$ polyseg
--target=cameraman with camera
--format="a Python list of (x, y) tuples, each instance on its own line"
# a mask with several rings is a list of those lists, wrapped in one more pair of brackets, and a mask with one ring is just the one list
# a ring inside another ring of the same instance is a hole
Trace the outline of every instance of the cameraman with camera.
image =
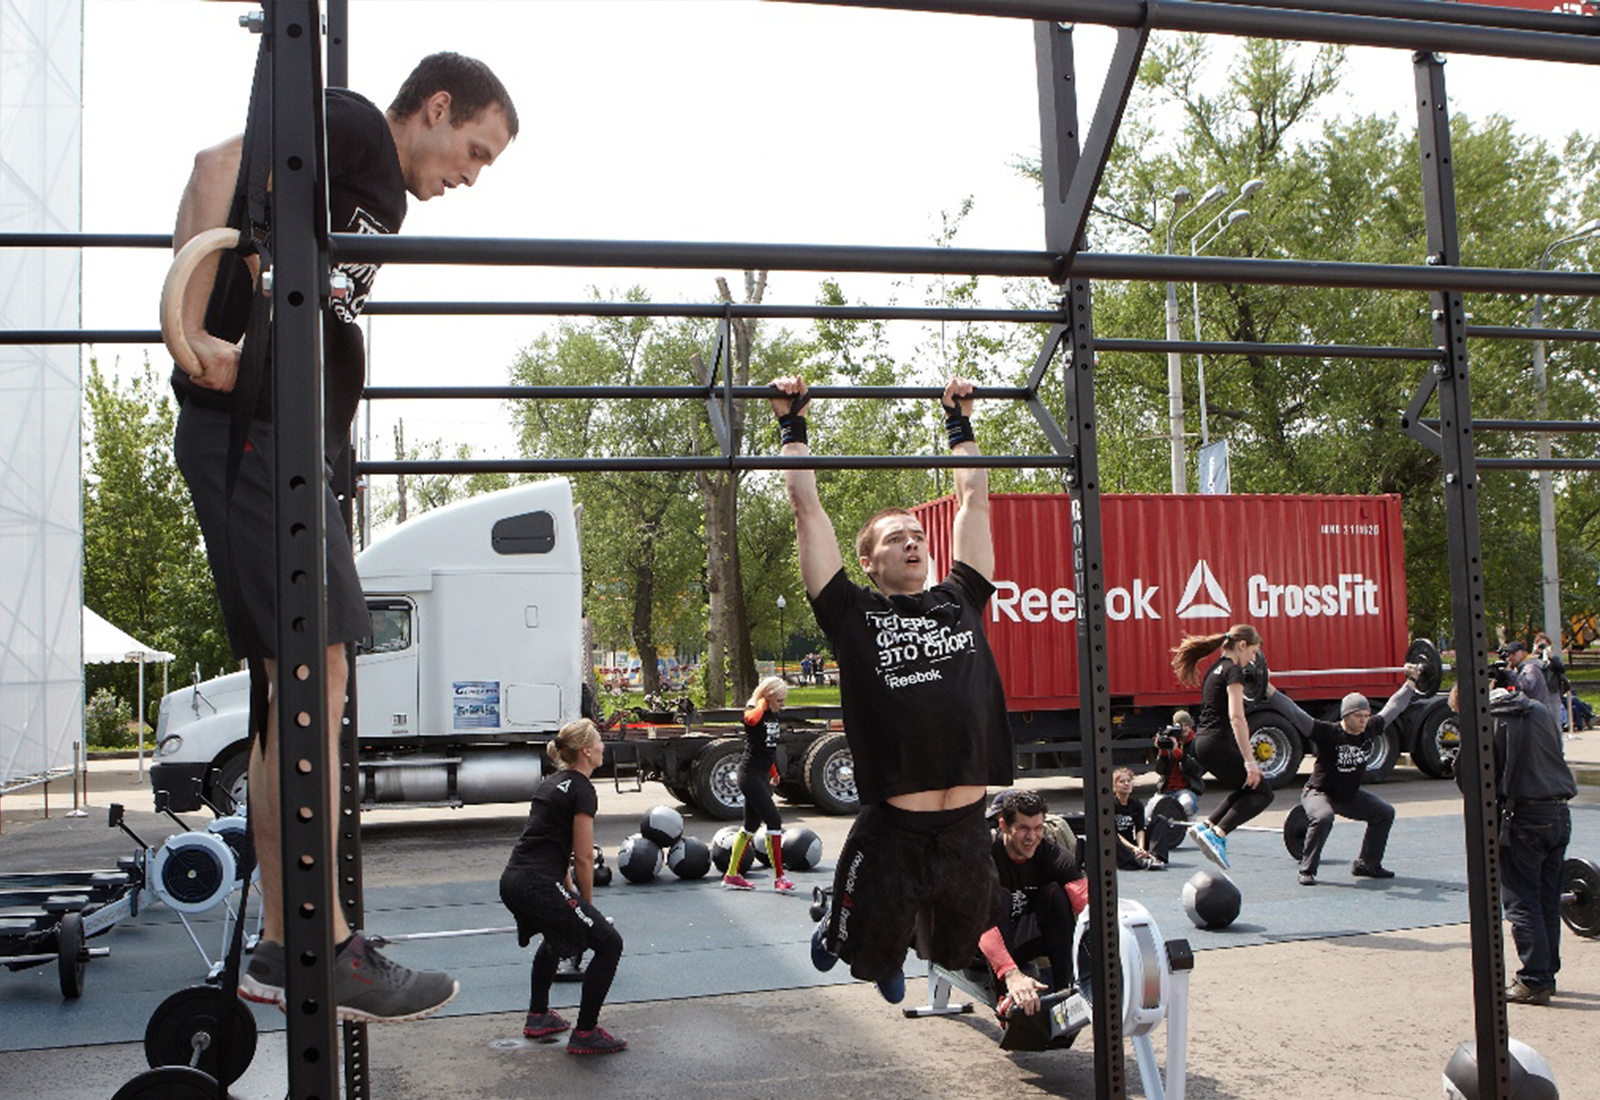
[[(1564, 759), (1562, 739), (1550, 710), (1516, 688), (1522, 682), (1509, 658), (1506, 667), (1491, 666), (1490, 712), (1497, 801), (1501, 811), (1500, 829), (1502, 904), (1520, 960), (1518, 974), (1505, 993), (1508, 1002), (1546, 1006), (1556, 989), (1556, 975), (1559, 970), (1560, 910), (1562, 867), (1571, 833), (1571, 816), (1567, 802), (1578, 793), (1574, 777)], [(1452, 711), (1459, 712), (1459, 683), (1452, 688), (1448, 701)], [(1459, 769), (1456, 782), (1465, 789)]]
[(1534, 701), (1542, 704), (1555, 715), (1557, 711), (1544, 675), (1544, 667), (1540, 662), (1530, 659), (1527, 645), (1519, 640), (1513, 640), (1500, 650), (1500, 654), (1518, 692)]

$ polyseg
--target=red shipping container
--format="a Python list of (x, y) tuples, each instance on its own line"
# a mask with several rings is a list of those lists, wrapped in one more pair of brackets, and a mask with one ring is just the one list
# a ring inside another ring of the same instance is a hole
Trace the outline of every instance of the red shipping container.
[[(1184, 634), (1220, 634), (1235, 623), (1251, 623), (1262, 635), (1274, 682), (1303, 705), (1357, 691), (1381, 699), (1401, 684), (1398, 672), (1306, 675), (1307, 670), (1399, 667), (1408, 646), (1401, 511), (1399, 496), (1271, 495), (1106, 495), (1102, 497), (1110, 682), (1114, 704), (1125, 706), (1192, 706), (1199, 693), (1178, 681), (1170, 665), (1171, 651)], [(1073, 587), (1071, 501), (1066, 495), (996, 494), (991, 499), (998, 591), (990, 605), (986, 626), (1013, 711), (1076, 709), (1078, 703), (1076, 594)], [(928, 534), (935, 578), (948, 569), (954, 501), (948, 496), (915, 509)]]

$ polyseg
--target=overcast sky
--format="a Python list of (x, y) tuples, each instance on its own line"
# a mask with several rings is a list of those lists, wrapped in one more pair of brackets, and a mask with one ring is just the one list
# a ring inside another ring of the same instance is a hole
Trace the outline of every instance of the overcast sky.
[[(1037, 190), (1009, 167), (1017, 157), (1036, 155), (1039, 142), (1031, 24), (1022, 21), (720, 0), (352, 0), (350, 85), (384, 106), (408, 71), (425, 53), (448, 48), (484, 59), (506, 81), (521, 114), (522, 135), (473, 188), (412, 206), (403, 231), (413, 234), (925, 245), (966, 195), (976, 200), (958, 245), (1030, 249), (1043, 246)], [(168, 232), (195, 150), (241, 130), (257, 40), (236, 25), (250, 5), (189, 0), (85, 0), (83, 227), (86, 231)], [(711, 300), (716, 273), (391, 266), (378, 279), (376, 296), (385, 300), (578, 299), (640, 283), (659, 301)], [(548, 322), (541, 319), (479, 320), (381, 318), (374, 321), (374, 383), (502, 383), (511, 357)], [(1600, 74), (1579, 66), (1454, 57), (1447, 68), (1452, 109), (1477, 118), (1496, 111), (1552, 141), (1591, 121), (1600, 96)], [(164, 254), (120, 251), (85, 254), (84, 326), (154, 327)], [(1406, 51), (1355, 49), (1341, 109), (1412, 117), (1412, 74)], [(498, 404), (450, 402), (406, 407), (407, 438), (484, 439), (484, 424), (505, 419)], [(1085, 26), (1077, 31), (1081, 110), (1087, 117), (1109, 50), (1112, 32)], [(768, 301), (813, 302), (820, 275), (775, 272)], [(894, 288), (861, 276), (846, 276), (847, 292), (883, 303)], [(392, 406), (375, 413), (375, 454), (390, 456)], [(101, 358), (138, 363), (143, 349), (105, 348)]]

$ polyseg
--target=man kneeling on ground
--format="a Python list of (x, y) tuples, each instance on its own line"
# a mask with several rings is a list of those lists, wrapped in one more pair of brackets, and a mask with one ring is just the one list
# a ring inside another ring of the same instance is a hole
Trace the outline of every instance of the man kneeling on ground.
[[(1038, 1011), (1040, 992), (1066, 990), (1073, 980), (1072, 947), (1076, 919), (1087, 902), (1087, 881), (1073, 854), (1046, 836), (1046, 801), (1034, 791), (1010, 791), (1000, 797), (998, 826), (992, 850), (1000, 885), (994, 901), (994, 925), (980, 937), (980, 948), (1005, 996), (1029, 1016)], [(1042, 954), (1050, 960), (1051, 981), (1048, 987), (1022, 971), (1015, 960), (1028, 960)]]

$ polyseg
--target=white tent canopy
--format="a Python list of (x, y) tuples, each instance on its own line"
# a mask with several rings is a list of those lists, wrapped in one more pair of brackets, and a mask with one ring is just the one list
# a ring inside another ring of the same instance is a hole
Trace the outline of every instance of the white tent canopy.
[[(144, 722), (145, 702), (144, 664), (149, 663), (162, 663), (166, 665), (175, 659), (175, 655), (164, 651), (152, 649), (112, 624), (85, 605), (82, 610), (82, 628), (83, 660), (85, 664), (136, 662), (140, 665), (136, 715), (140, 723)], [(144, 771), (144, 752), (142, 735), (138, 740), (139, 773), (142, 779)], [(163, 696), (166, 688), (166, 668), (163, 672)]]
[(166, 663), (176, 659), (173, 654), (148, 647), (85, 606), (82, 612), (83, 661), (87, 664), (133, 662)]

